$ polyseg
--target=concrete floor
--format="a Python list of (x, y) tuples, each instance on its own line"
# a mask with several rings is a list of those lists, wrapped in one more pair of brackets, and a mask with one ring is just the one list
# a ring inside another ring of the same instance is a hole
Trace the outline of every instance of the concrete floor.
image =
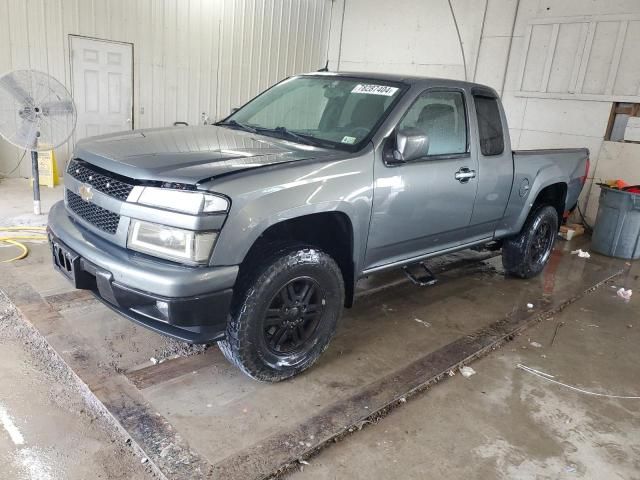
[[(387, 404), (377, 396), (369, 403), (354, 402), (369, 387), (404, 370), (413, 363), (510, 315), (535, 315), (578, 295), (625, 266), (625, 262), (594, 256), (586, 261), (568, 253), (578, 246), (586, 249), (583, 238), (571, 243), (559, 242), (549, 265), (541, 277), (528, 281), (504, 278), (498, 258), (486, 259), (486, 255), (466, 251), (434, 263), (463, 266), (441, 273), (442, 283), (426, 290), (412, 286), (397, 272), (370, 278), (360, 284), (357, 306), (346, 312), (335, 340), (314, 368), (291, 381), (275, 385), (255, 383), (228, 365), (215, 347), (204, 350), (166, 339), (130, 323), (86, 295), (74, 293), (64, 279), (51, 268), (46, 245), (35, 245), (29, 258), (0, 268), (0, 285), (57, 353), (169, 478), (204, 478), (208, 472), (229, 472), (242, 479), (245, 471), (263, 471), (265, 458), (259, 454), (270, 448), (284, 462), (295, 452), (309, 452), (324, 440), (308, 433), (319, 422), (335, 423), (335, 432)], [(479, 372), (467, 380), (457, 375), (410, 399), (381, 420), (321, 451), (295, 478), (548, 478), (639, 478), (640, 458), (639, 400), (615, 400), (576, 393), (514, 368), (519, 362), (555, 375), (558, 380), (595, 391), (640, 396), (637, 348), (640, 324), (629, 327), (638, 316), (637, 299), (625, 304), (607, 284), (531, 329), (518, 339), (472, 365)], [(3, 394), (14, 406), (31, 393), (32, 386), (24, 383)], [(85, 463), (67, 477), (81, 477), (89, 468), (101, 473), (101, 463), (88, 452), (83, 456)], [(614, 281), (637, 290), (638, 279), (630, 273)], [(59, 422), (41, 426), (43, 439)], [(8, 477), (7, 465), (0, 461), (0, 478)], [(0, 201), (16, 198), (4, 194), (0, 183)], [(557, 323), (564, 323), (550, 347)], [(169, 359), (154, 366), (150, 359)], [(72, 455), (64, 444), (61, 455)]]
[[(43, 339), (28, 328), (5, 296), (0, 293), (0, 478), (16, 480), (83, 480), (89, 478), (112, 480), (128, 479), (137, 480), (150, 480), (156, 477), (149, 462), (135, 452), (127, 438), (113, 426), (112, 419), (103, 413), (93, 402), (64, 363), (50, 350)], [(53, 188), (41, 187), (42, 216), (32, 214), (32, 199), (29, 179), (0, 179), (0, 226), (31, 226), (46, 225), (46, 214), (54, 202), (62, 199), (63, 189), (59, 186)], [(16, 252), (15, 248), (2, 245), (0, 249), (0, 260), (14, 256)], [(25, 266), (34, 260), (33, 254), (19, 264)], [(43, 250), (45, 245), (29, 243), (30, 248)], [(64, 286), (52, 291), (68, 291), (68, 286)]]
[(46, 225), (46, 215), (53, 203), (63, 198), (63, 188), (60, 184), (52, 188), (41, 186), (40, 190), (41, 194), (41, 203), (42, 215), (37, 215), (33, 214), (33, 200), (30, 180), (21, 178), (0, 178), (0, 204), (2, 207), (0, 211), (0, 226), (23, 225)]
[(47, 352), (46, 345), (33, 336), (0, 292), (0, 478), (16, 480), (82, 480), (90, 478), (112, 480), (123, 479), (142, 480), (155, 478), (148, 463), (143, 464), (121, 433), (115, 431), (107, 419), (92, 406), (66, 367), (57, 363), (54, 357)]
[[(300, 472), (290, 475), (295, 479), (382, 478), (422, 479), (427, 478), (470, 479), (640, 479), (640, 399), (618, 399), (588, 395), (549, 382), (516, 368), (519, 363), (553, 375), (557, 381), (597, 393), (640, 397), (640, 304), (636, 298), (626, 303), (616, 296), (614, 286), (606, 286), (579, 300), (554, 317), (528, 330), (516, 340), (473, 364), (477, 374), (467, 379), (458, 375), (409, 401), (375, 424), (343, 440), (337, 447), (325, 449)], [(639, 269), (637, 265), (628, 276), (614, 283), (640, 292)], [(555, 330), (561, 322), (555, 341), (551, 344)]]

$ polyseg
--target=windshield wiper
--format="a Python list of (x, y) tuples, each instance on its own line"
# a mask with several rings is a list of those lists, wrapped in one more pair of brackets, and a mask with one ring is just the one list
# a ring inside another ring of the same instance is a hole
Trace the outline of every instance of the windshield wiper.
[(284, 138), (287, 138), (298, 141), (300, 143), (327, 148), (336, 148), (328, 142), (325, 142), (314, 137), (310, 135), (307, 135), (289, 130), (286, 127), (280, 126), (274, 128), (256, 127), (256, 129), (261, 133), (275, 133)]
[(226, 126), (231, 127), (238, 128), (245, 131), (252, 133), (258, 133), (256, 129), (255, 128), (245, 124), (238, 122), (235, 120), (229, 120), (225, 122), (218, 122), (216, 125)]
[(321, 140), (316, 138), (311, 135), (307, 135), (289, 130), (286, 127), (280, 126), (273, 128), (254, 126), (238, 122), (235, 120), (227, 120), (229, 121), (215, 123), (217, 125), (240, 129), (252, 133), (259, 133), (264, 134), (273, 133), (282, 138), (287, 138), (305, 144), (327, 148), (335, 149), (336, 147), (330, 142)]

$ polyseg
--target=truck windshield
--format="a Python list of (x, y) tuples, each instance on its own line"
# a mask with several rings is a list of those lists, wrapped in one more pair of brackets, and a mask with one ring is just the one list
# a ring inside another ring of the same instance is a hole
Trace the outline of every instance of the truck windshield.
[(258, 96), (226, 119), (218, 124), (230, 128), (240, 129), (301, 143), (327, 148), (334, 148), (352, 151), (358, 150), (374, 131), (386, 116), (391, 107), (403, 91), (403, 84), (365, 79), (326, 77), (305, 77), (292, 77), (280, 83)]

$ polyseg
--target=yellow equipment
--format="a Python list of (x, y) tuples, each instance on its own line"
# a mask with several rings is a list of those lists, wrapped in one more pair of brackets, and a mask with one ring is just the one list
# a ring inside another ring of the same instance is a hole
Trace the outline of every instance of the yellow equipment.
[[(6, 263), (25, 258), (28, 254), (29, 251), (27, 247), (22, 241), (40, 241), (47, 240), (47, 235), (36, 232), (46, 231), (46, 227), (13, 226), (9, 227), (0, 227), (0, 242), (10, 244), (20, 248), (21, 252), (20, 254), (10, 259), (0, 261), (0, 263)], [(6, 234), (4, 232), (17, 232), (17, 234), (10, 233)]]

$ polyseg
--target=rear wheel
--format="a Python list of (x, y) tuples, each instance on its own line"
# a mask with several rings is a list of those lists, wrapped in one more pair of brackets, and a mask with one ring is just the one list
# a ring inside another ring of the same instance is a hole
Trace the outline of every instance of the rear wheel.
[(507, 273), (522, 278), (532, 278), (541, 272), (549, 259), (557, 235), (559, 222), (557, 210), (551, 206), (540, 206), (531, 212), (520, 233), (516, 236), (505, 240), (503, 244), (502, 255), (502, 263)]
[(335, 332), (344, 302), (344, 286), (340, 268), (328, 254), (316, 249), (302, 246), (290, 246), (282, 249), (265, 261), (248, 276), (244, 292), (232, 312), (225, 340), (219, 342), (219, 347), (227, 359), (252, 378), (263, 381), (279, 381), (295, 375), (310, 367), (327, 347)]

